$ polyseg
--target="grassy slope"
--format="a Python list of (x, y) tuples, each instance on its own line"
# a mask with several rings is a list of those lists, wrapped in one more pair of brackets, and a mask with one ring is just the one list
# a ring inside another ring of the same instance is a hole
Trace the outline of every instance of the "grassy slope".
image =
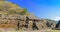
[(52, 30), (49, 32), (60, 32), (60, 30)]
[(24, 8), (22, 8), (19, 6), (13, 3), (4, 1), (0, 1), (0, 11), (7, 12), (4, 14), (15, 14), (24, 15), (29, 14), (28, 10)]
[(58, 22), (54, 21), (56, 20), (46, 19), (49, 23), (55, 23), (56, 24)]

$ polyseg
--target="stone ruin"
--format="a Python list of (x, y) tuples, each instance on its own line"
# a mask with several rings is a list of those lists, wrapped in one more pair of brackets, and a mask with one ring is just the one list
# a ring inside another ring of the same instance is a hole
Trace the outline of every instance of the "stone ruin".
[(40, 19), (34, 16), (30, 16), (20, 15), (13, 15), (15, 16), (10, 15), (6, 16), (7, 15), (2, 15), (4, 16), (0, 16), (0, 28), (7, 28), (5, 29), (9, 28), (13, 28), (17, 30), (21, 29), (22, 30), (27, 30), (25, 31), (30, 30), (35, 30), (46, 29), (47, 28), (46, 21), (47, 20), (41, 19)]

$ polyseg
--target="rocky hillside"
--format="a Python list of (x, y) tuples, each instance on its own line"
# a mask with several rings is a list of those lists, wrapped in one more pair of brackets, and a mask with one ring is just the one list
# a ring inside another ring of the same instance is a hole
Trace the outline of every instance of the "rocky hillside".
[(13, 14), (17, 14), (24, 15), (29, 14), (27, 10), (27, 9), (19, 7), (19, 6), (10, 2), (0, 1), (0, 11), (1, 13), (0, 14), (5, 14), (6, 15)]
[[(36, 17), (34, 17), (36, 15), (32, 16), (32, 15), (30, 15), (30, 14), (26, 8), (21, 8), (20, 6), (16, 5), (17, 4), (11, 3), (12, 2), (0, 1), (0, 23), (1, 24), (0, 27), (4, 26), (3, 27), (10, 27), (11, 26), (12, 27), (13, 26), (13, 27), (17, 27), (19, 29), (20, 28), (20, 29), (23, 29), (26, 30), (26, 27), (28, 31), (28, 27), (27, 26), (29, 26), (29, 31), (31, 29), (32, 30), (32, 26), (34, 26), (34, 29), (40, 30), (39, 29), (46, 29), (50, 25), (50, 27), (52, 27), (50, 23), (56, 23), (56, 22), (54, 22), (53, 20), (47, 19), (45, 20), (45, 19), (38, 19)], [(26, 19), (27, 17), (21, 17), (22, 15), (25, 15), (25, 16), (27, 15), (27, 16), (29, 16), (28, 19)], [(22, 18), (25, 18), (25, 20), (22, 20)], [(3, 15), (4, 17), (2, 17)], [(33, 23), (35, 24), (33, 25)], [(47, 25), (49, 23), (49, 25)], [(37, 29), (38, 26), (38, 29)], [(11, 16), (11, 15), (13, 15)], [(9, 18), (9, 17), (11, 17)], [(47, 22), (49, 22), (47, 23)], [(14, 24), (12, 25), (12, 24)], [(54, 26), (54, 25), (52, 24)], [(15, 25), (17, 25), (15, 26)], [(5, 15), (6, 15), (6, 16)], [(30, 17), (31, 16), (31, 17)], [(19, 18), (20, 17), (20, 18)], [(19, 19), (18, 18), (19, 18)], [(20, 19), (21, 18), (21, 19)], [(6, 21), (5, 21), (6, 20)], [(26, 22), (27, 22), (27, 23)], [(11, 25), (10, 24), (11, 24)], [(22, 28), (21, 27), (22, 27)]]
[[(26, 8), (22, 8), (19, 6), (13, 3), (1, 0), (0, 1), (0, 28), (3, 27), (7, 27), (5, 28), (9, 27), (13, 27), (11, 26), (16, 27), (18, 23), (17, 24), (18, 20), (17, 21), (18, 17), (21, 17), (18, 15), (29, 15), (29, 13), (27, 9)], [(20, 20), (19, 19), (19, 21), (20, 21)]]
[(46, 19), (49, 23), (55, 23), (56, 24), (58, 22), (54, 21), (56, 20)]

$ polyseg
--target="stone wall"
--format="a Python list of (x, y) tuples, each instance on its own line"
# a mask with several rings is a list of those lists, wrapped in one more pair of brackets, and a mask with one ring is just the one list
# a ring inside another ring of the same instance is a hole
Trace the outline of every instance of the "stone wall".
[(13, 28), (17, 27), (17, 23), (18, 21), (17, 20), (12, 18), (13, 19), (11, 19), (7, 17), (8, 18), (2, 17), (0, 17), (0, 28)]
[[(29, 20), (28, 19), (25, 20), (22, 20), (20, 17), (20, 19), (16, 17), (11, 17), (13, 16), (9, 17), (11, 16), (7, 17), (0, 17), (0, 28), (13, 28), (25, 30), (33, 30), (33, 26), (32, 28), (34, 20), (34, 19)], [(35, 22), (37, 28), (38, 26), (39, 31), (41, 29), (46, 29), (47, 28), (46, 24), (46, 20), (36, 20), (35, 18)], [(28, 23), (26, 23), (26, 21), (27, 20), (28, 20)], [(27, 24), (27, 25), (26, 26), (26, 24)]]
[(37, 27), (40, 29), (46, 29), (47, 28), (46, 21), (47, 20), (41, 20), (37, 22), (36, 23)]

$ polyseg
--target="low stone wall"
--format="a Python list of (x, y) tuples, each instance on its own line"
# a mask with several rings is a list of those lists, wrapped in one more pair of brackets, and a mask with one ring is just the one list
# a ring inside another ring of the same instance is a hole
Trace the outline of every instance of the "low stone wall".
[(1, 16), (0, 21), (0, 28), (11, 28), (9, 27), (13, 28), (17, 27), (18, 20), (14, 19), (6, 18), (2, 18)]

